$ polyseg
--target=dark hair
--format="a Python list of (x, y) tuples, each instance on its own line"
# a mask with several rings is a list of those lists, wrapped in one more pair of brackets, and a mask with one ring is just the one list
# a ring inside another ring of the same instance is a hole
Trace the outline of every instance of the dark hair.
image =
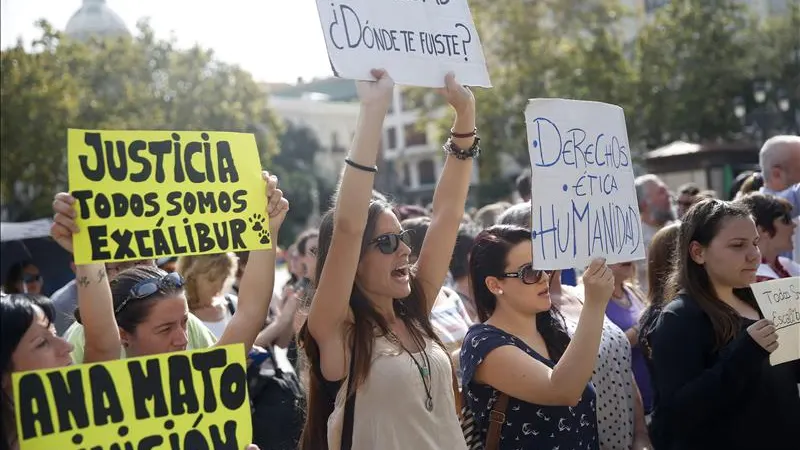
[(469, 254), (479, 230), (477, 225), (471, 222), (462, 223), (459, 228), (450, 264), (450, 270), (452, 277), (456, 280), (465, 277), (469, 275)]
[(734, 199), (740, 190), (742, 184), (755, 172), (752, 170), (747, 170), (738, 174), (734, 179), (728, 193), (728, 199), (730, 200)]
[(428, 211), (424, 208), (420, 206), (414, 205), (402, 205), (395, 207), (394, 212), (398, 219), (402, 222), (409, 219), (424, 217), (428, 217)]
[(411, 243), (410, 247), (411, 251), (411, 256), (415, 258), (419, 257), (425, 237), (431, 223), (431, 218), (424, 216), (419, 216), (401, 221), (402, 228), (410, 233), (410, 239)]
[(532, 186), (531, 179), (532, 173), (530, 169), (526, 169), (517, 177), (516, 181), (516, 185), (517, 191), (520, 197), (525, 200), (529, 200), (531, 197), (531, 192)]
[(679, 223), (675, 222), (660, 229), (653, 237), (647, 250), (647, 275), (648, 287), (647, 296), (648, 306), (640, 318), (640, 345), (646, 357), (650, 359), (650, 350), (648, 337), (665, 303), (665, 291), (667, 282), (673, 270), (679, 231)]
[(691, 183), (686, 183), (680, 186), (677, 193), (693, 196), (697, 195), (700, 191), (699, 187), (695, 183), (689, 182)]
[[(12, 372), (12, 356), (23, 336), (34, 321), (36, 316), (35, 305), (42, 309), (48, 321), (52, 323), (55, 318), (55, 310), (50, 300), (44, 296), (32, 294), (15, 293), (13, 294), (3, 294), (0, 301), (0, 378), (4, 378)], [(0, 448), (8, 448), (9, 444), (15, 442), (16, 430), (15, 414), (13, 403), (13, 397), (8, 396), (5, 389), (0, 389)]]
[(296, 245), (298, 252), (301, 256), (306, 256), (309, 249), (308, 246), (308, 241), (313, 238), (319, 238), (319, 229), (308, 229), (299, 235), (296, 241)]
[[(298, 337), (305, 351), (308, 362), (309, 375), (308, 392), (308, 408), (306, 421), (301, 439), (300, 448), (304, 450), (327, 450), (327, 421), (334, 408), (335, 393), (329, 391), (331, 383), (326, 381), (321, 373), (319, 347), (308, 331), (306, 322), (300, 330)], [(348, 377), (354, 377), (354, 391), (365, 381), (371, 367), (371, 363), (375, 329), (386, 335), (390, 330), (385, 318), (373, 307), (367, 297), (354, 282), (349, 304), (353, 314), (354, 324), (348, 332), (348, 348), (354, 348), (354, 353), (349, 357), (354, 358), (354, 373), (350, 373)], [(412, 270), (411, 279), (411, 293), (406, 299), (395, 299), (394, 304), (395, 313), (406, 325), (409, 332), (421, 338), (425, 335), (443, 348), (441, 341), (435, 333), (428, 314), (422, 288)], [(319, 243), (315, 279), (319, 280), (328, 255), (333, 235), (334, 219), (334, 210), (330, 210), (322, 218), (319, 233)], [(362, 256), (368, 249), (369, 241), (373, 237), (379, 216), (386, 212), (392, 213), (392, 207), (388, 202), (378, 199), (372, 199), (368, 208), (367, 220), (361, 245)]]
[(759, 172), (754, 172), (743, 181), (740, 187), (739, 192), (743, 195), (758, 191), (764, 186), (764, 182), (763, 175)]
[(743, 205), (750, 213), (753, 217), (757, 226), (761, 227), (773, 238), (777, 230), (773, 222), (777, 219), (782, 219), (787, 222), (791, 223), (791, 218), (792, 204), (786, 200), (772, 195), (764, 194), (757, 192), (753, 192), (738, 199), (736, 203)]
[(34, 266), (33, 262), (29, 260), (23, 260), (13, 264), (9, 267), (3, 287), (3, 291), (7, 294), (20, 294), (24, 293), (17, 288), (16, 284), (23, 280), (24, 273), (24, 269), (30, 266)]
[[(524, 228), (508, 225), (496, 225), (483, 230), (476, 238), (471, 251), (469, 264), (474, 298), (480, 322), (485, 322), (495, 311), (497, 299), (485, 284), (486, 277), (492, 276), (499, 277), (503, 275), (508, 255), (512, 248), (520, 243), (531, 242), (531, 231)], [(556, 362), (560, 359), (567, 347), (570, 340), (563, 323), (559, 318), (559, 314), (555, 306), (551, 306), (550, 310), (541, 312), (536, 314), (536, 324), (539, 332), (544, 340), (551, 359)]]
[[(183, 287), (163, 286), (154, 294), (143, 299), (132, 299), (116, 315), (117, 326), (130, 333), (135, 333), (136, 327), (147, 319), (151, 306), (161, 297), (177, 295), (183, 292)], [(128, 298), (132, 289), (141, 282), (147, 280), (159, 280), (168, 274), (164, 271), (154, 266), (138, 266), (121, 271), (117, 277), (110, 281), (110, 285), (115, 313)], [(81, 324), (80, 311), (75, 309), (75, 320)]]
[[(712, 285), (705, 267), (695, 262), (690, 255), (690, 246), (693, 241), (703, 246), (708, 246), (720, 230), (726, 220), (736, 218), (751, 218), (749, 213), (741, 204), (713, 199), (704, 199), (690, 208), (682, 220), (678, 234), (677, 247), (673, 270), (665, 290), (665, 299), (673, 299), (683, 293), (696, 303), (708, 316), (714, 330), (716, 350), (720, 349), (736, 335), (739, 328), (741, 319), (737, 312), (719, 298)], [(748, 288), (734, 289), (734, 294), (757, 311), (760, 311), (752, 291)]]

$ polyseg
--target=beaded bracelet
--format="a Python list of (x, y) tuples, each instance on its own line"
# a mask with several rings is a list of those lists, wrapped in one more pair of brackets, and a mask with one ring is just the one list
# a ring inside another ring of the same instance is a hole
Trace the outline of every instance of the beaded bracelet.
[(448, 139), (443, 146), (443, 149), (446, 154), (450, 154), (454, 156), (460, 160), (465, 160), (471, 158), (477, 158), (480, 154), (480, 149), (479, 144), (480, 138), (476, 136), (473, 143), (469, 148), (465, 150), (460, 148), (454, 143), (453, 144), (452, 138)]

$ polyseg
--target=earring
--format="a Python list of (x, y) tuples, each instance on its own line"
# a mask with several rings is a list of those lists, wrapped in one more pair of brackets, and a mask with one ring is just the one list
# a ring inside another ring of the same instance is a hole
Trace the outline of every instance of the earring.
[(503, 290), (498, 290), (497, 295), (503, 295), (504, 291), (503, 293)]

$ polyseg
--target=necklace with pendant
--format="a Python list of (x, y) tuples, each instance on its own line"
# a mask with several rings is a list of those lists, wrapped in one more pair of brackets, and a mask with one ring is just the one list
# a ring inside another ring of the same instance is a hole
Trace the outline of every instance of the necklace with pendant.
[(426, 397), (425, 402), (425, 407), (427, 411), (432, 412), (434, 407), (432, 395), (432, 383), (430, 367), (430, 361), (426, 349), (424, 340), (421, 341), (414, 333), (409, 333), (414, 341), (416, 346), (421, 349), (421, 359), (418, 361), (414, 354), (407, 349), (397, 335), (393, 332), (389, 331), (390, 340), (401, 347), (403, 351), (407, 353), (417, 368), (424, 387)]

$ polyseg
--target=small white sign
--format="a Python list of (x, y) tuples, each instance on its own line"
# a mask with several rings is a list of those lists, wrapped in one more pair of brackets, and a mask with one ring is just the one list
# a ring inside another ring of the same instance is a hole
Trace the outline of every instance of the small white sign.
[(800, 277), (788, 278), (778, 279), (752, 284), (751, 287), (760, 308), (765, 318), (772, 321), (777, 330), (778, 338), (778, 348), (769, 356), (772, 366), (800, 359)]
[(385, 68), (398, 84), (428, 87), (443, 87), (445, 75), (452, 70), (461, 84), (472, 86), (491, 87), (482, 47), (466, 0), (316, 0), (328, 52), (334, 74), (339, 77), (360, 80), (371, 80), (370, 69)]
[(645, 253), (637, 197), (635, 191), (631, 152), (628, 140), (623, 109), (618, 106), (596, 102), (556, 99), (531, 99), (525, 112), (529, 151), (532, 169), (532, 222), (533, 264), (536, 269), (555, 269), (584, 268), (593, 258), (606, 257), (608, 264), (644, 259)]

